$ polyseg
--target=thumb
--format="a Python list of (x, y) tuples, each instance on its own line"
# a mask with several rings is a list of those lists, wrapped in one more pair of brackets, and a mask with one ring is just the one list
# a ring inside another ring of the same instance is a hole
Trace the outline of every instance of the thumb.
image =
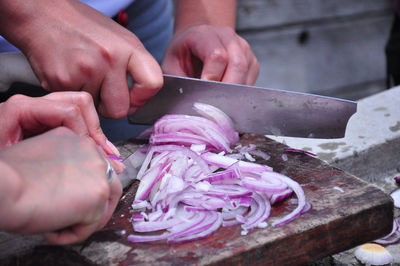
[(131, 107), (136, 108), (140, 107), (145, 104), (147, 100), (156, 94), (163, 84), (163, 78), (161, 68), (155, 59), (143, 48), (135, 51), (135, 52), (131, 57), (128, 63), (128, 71), (132, 76), (134, 83), (130, 92), (130, 103)]

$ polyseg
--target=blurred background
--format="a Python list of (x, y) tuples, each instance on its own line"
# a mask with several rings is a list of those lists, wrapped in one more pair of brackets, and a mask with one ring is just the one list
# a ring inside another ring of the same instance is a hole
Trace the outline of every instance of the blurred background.
[(386, 78), (385, 45), (388, 39), (393, 19), (393, 4), (391, 0), (365, 0), (361, 1), (335, 0), (316, 1), (312, 0), (238, 0), (237, 29), (238, 33), (248, 41), (253, 49), (260, 63), (260, 74), (256, 85), (273, 88), (313, 93), (356, 100), (386, 89)]

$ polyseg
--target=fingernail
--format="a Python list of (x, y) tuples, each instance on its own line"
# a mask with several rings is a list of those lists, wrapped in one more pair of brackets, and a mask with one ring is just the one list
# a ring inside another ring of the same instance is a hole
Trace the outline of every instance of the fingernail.
[(118, 156), (119, 158), (120, 154), (120, 153), (116, 147), (108, 140), (106, 140), (106, 143), (109, 148), (110, 148), (114, 155)]
[(132, 114), (137, 111), (137, 107), (130, 107), (128, 111), (129, 116), (131, 114)]
[(203, 78), (204, 80), (215, 81), (220, 81), (217, 77), (209, 76), (204, 76)]

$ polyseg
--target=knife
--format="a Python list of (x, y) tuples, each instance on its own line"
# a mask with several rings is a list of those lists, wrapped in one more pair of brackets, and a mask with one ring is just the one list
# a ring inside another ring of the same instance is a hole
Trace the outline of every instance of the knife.
[[(199, 102), (210, 104), (220, 109), (228, 115), (233, 121), (235, 129), (241, 132), (255, 133), (266, 135), (276, 135), (298, 137), (321, 138), (340, 138), (344, 137), (347, 124), (351, 116), (356, 112), (357, 103), (353, 101), (305, 93), (227, 83), (174, 76), (164, 74), (164, 87), (142, 107), (129, 117), (130, 123), (151, 125), (159, 118), (166, 114), (180, 114), (195, 115), (192, 104)], [(0, 92), (8, 90), (11, 84), (16, 81), (39, 85), (39, 82), (33, 72), (26, 58), (21, 53), (6, 53), (0, 55)], [(128, 77), (128, 83), (132, 79)]]

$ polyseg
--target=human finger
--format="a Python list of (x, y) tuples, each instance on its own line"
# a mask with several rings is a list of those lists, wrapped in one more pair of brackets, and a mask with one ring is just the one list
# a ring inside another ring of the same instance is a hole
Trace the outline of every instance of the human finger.
[(201, 44), (197, 44), (191, 48), (193, 55), (197, 57), (202, 61), (203, 65), (200, 78), (209, 80), (222, 81), (223, 77), (226, 70), (229, 58), (228, 59), (228, 54), (223, 44), (219, 38), (214, 35), (210, 35), (210, 39), (207, 40), (207, 42)]
[(249, 55), (250, 47), (243, 44), (240, 38), (232, 29), (228, 28), (224, 28), (220, 30), (218, 35), (220, 39), (227, 51), (228, 55), (228, 61), (226, 69), (224, 76), (222, 80), (224, 82), (242, 84), (246, 84), (251, 58)]
[(63, 102), (59, 102), (58, 104), (54, 104), (54, 101), (42, 98), (35, 98), (20, 95), (11, 97), (5, 104), (4, 107), (9, 109), (14, 112), (14, 117), (13, 121), (9, 121), (11, 125), (5, 129), (9, 133), (11, 133), (19, 130), (23, 136), (35, 135), (60, 126), (65, 126), (69, 128), (79, 135), (83, 136), (88, 134), (88, 129), (78, 106)]
[(116, 172), (111, 180), (110, 187), (110, 196), (108, 200), (108, 203), (101, 222), (99, 224), (97, 228), (97, 230), (99, 230), (105, 226), (110, 219), (116, 208), (118, 204), (122, 194), (122, 186), (118, 178)]
[(162, 86), (163, 80), (161, 68), (157, 62), (144, 48), (135, 50), (133, 54), (130, 58), (128, 64), (128, 71), (134, 79), (134, 84), (130, 93), (130, 103), (131, 107), (136, 108), (140, 107), (146, 103), (148, 99), (155, 95)]
[(254, 57), (251, 61), (249, 68), (248, 75), (247, 74), (246, 84), (249, 85), (254, 85), (258, 77), (259, 73), (259, 64), (258, 60)]
[(104, 79), (100, 91), (100, 97), (98, 109), (101, 115), (107, 118), (121, 118), (127, 115), (129, 108), (129, 91), (126, 79), (126, 71), (124, 67), (120, 67), (109, 72)]
[(95, 108), (92, 96), (86, 92), (59, 92), (57, 93), (52, 93), (45, 96), (46, 99), (55, 100), (55, 101), (73, 104), (78, 106), (81, 112), (81, 114), (86, 124), (89, 135), (96, 143), (102, 147), (107, 154), (113, 154), (119, 156), (120, 154), (118, 150), (107, 138), (104, 134), (101, 128), (99, 120), (98, 115)]

